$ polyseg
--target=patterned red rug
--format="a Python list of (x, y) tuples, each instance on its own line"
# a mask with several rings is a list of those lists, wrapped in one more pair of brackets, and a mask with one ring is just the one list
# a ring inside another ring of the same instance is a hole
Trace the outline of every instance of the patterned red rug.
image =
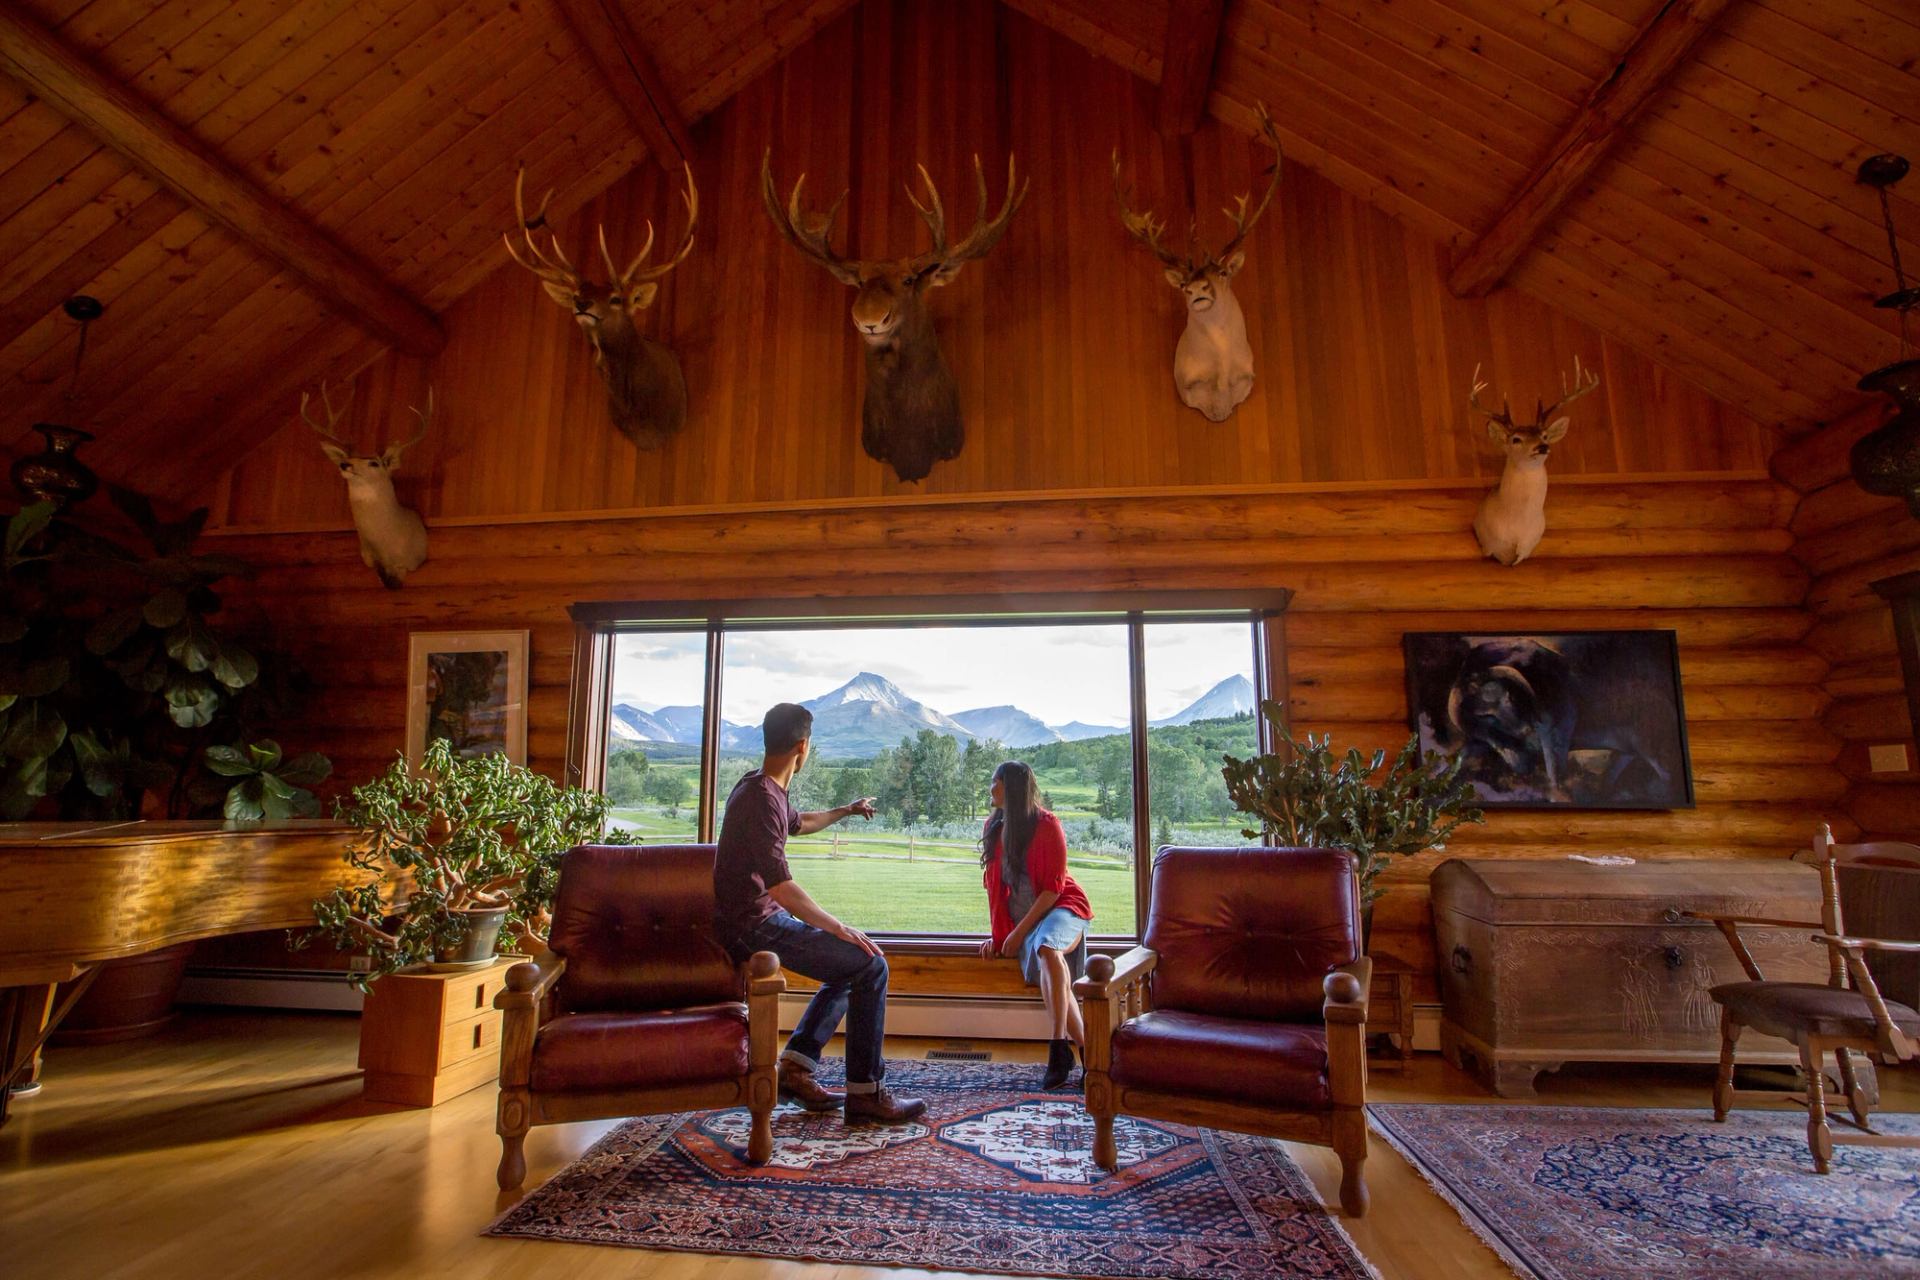
[(786, 1105), (776, 1111), (774, 1158), (760, 1168), (743, 1163), (748, 1120), (744, 1109), (629, 1120), (498, 1220), (488, 1234), (645, 1248), (1043, 1276), (1181, 1278), (1185, 1280), (1358, 1280), (1375, 1276), (1280, 1143), (1156, 1122), (1121, 1120), (1116, 1127), (1122, 1168), (1108, 1175), (1090, 1162), (1092, 1126), (1077, 1094), (1039, 1092), (1036, 1065), (890, 1062), (888, 1085), (930, 1103), (923, 1121), (894, 1128), (844, 1125), (838, 1113), (811, 1115)]

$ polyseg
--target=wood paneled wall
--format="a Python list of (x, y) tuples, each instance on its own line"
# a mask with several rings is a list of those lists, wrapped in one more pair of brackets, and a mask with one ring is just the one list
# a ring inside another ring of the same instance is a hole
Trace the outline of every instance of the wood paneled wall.
[[(1840, 807), (1850, 822), (1870, 837), (1920, 842), (1920, 761), (1896, 648), (1892, 611), (1869, 584), (1893, 575), (1920, 570), (1920, 522), (1910, 517), (1900, 501), (1866, 494), (1848, 475), (1848, 452), (1855, 441), (1885, 420), (1885, 410), (1877, 405), (1782, 449), (1771, 462), (1774, 476), (1804, 493), (1793, 518), (1794, 554), (1813, 576), (1806, 606), (1816, 621), (1806, 642), (1831, 665), (1823, 686), (1833, 699), (1823, 722), (1840, 743), (1837, 765), (1850, 782)], [(1905, 744), (1909, 767), (1905, 772), (1870, 772), (1867, 748), (1874, 744)]]
[(1379, 919), (1379, 949), (1429, 962), (1425, 875), (1443, 856), (1471, 853), (1553, 858), (1575, 851), (1762, 858), (1786, 856), (1846, 791), (1834, 736), (1820, 724), (1829, 702), (1827, 661), (1802, 641), (1812, 620), (1801, 608), (1810, 576), (1789, 551), (1790, 489), (1753, 475), (1659, 482), (1562, 481), (1552, 492), (1550, 530), (1536, 557), (1511, 570), (1480, 558), (1469, 529), (1480, 486), (1296, 486), (1244, 491), (859, 502), (613, 518), (515, 520), (438, 529), (434, 558), (399, 592), (386, 592), (359, 563), (351, 534), (234, 534), (217, 540), (262, 568), (237, 608), (264, 611), (324, 690), (304, 721), (280, 727), (288, 750), (326, 750), (344, 783), (368, 776), (401, 746), (409, 630), (526, 627), (532, 631), (529, 749), (534, 766), (557, 773), (564, 757), (571, 638), (565, 607), (576, 600), (1281, 586), (1297, 592), (1287, 622), (1293, 727), (1364, 747), (1403, 741), (1407, 731), (1399, 639), (1403, 630), (1673, 627), (1678, 633), (1699, 805), (1691, 811), (1652, 813), (1499, 813), (1440, 853), (1398, 869)]
[[(577, 325), (493, 244), (498, 270), (443, 314), (449, 344), (432, 363), (389, 357), (363, 375), (352, 430), (367, 445), (403, 428), (431, 382), (440, 408), (434, 436), (409, 455), (403, 493), (432, 520), (863, 496), (1464, 478), (1498, 471), (1464, 402), (1475, 363), (1518, 402), (1555, 390), (1576, 353), (1603, 374), (1604, 390), (1584, 400), (1552, 465), (1559, 476), (1760, 469), (1773, 445), (1766, 430), (1589, 328), (1515, 291), (1463, 302), (1446, 291), (1447, 249), (1293, 163), (1235, 286), (1246, 313), (1260, 380), (1230, 422), (1213, 425), (1177, 401), (1170, 368), (1185, 312), (1149, 254), (1126, 237), (1114, 212), (1108, 154), (1118, 146), (1138, 194), (1179, 229), (1197, 202), (1206, 236), (1224, 238), (1219, 206), (1257, 182), (1270, 153), (1238, 131), (1211, 120), (1187, 143), (1164, 143), (1154, 131), (1154, 89), (1035, 22), (996, 6), (862, 3), (695, 128), (703, 215), (694, 253), (664, 284), (648, 325), (681, 355), (692, 408), (683, 437), (659, 453), (640, 453), (613, 432)], [(857, 444), (863, 360), (848, 318), (849, 292), (780, 241), (757, 198), (760, 157), (770, 144), (783, 184), (802, 173), (821, 207), (850, 186), (841, 243), (874, 257), (917, 250), (926, 236), (901, 186), (924, 161), (958, 216), (970, 211), (968, 155), (981, 153), (997, 199), (1007, 150), (1033, 178), (1032, 193), (1002, 244), (935, 297), (943, 345), (960, 383), (969, 436), (965, 452), (919, 486), (901, 485)], [(342, 526), (346, 499), (310, 436), (294, 421), (218, 484), (215, 520), (242, 527)], [(647, 218), (668, 238), (682, 225), (671, 182), (648, 165), (560, 224), (577, 259), (603, 222), (616, 253), (640, 240)], [(296, 396), (277, 407), (292, 422)]]

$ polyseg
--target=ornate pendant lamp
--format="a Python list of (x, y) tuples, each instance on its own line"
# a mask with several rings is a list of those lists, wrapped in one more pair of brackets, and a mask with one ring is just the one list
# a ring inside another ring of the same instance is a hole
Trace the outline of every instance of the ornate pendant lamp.
[[(51, 502), (60, 513), (91, 496), (98, 489), (98, 476), (74, 455), (75, 448), (95, 438), (89, 432), (67, 425), (40, 421), (32, 427), (43, 436), (47, 446), (39, 453), (18, 458), (10, 469), (10, 479), (27, 502)], [(74, 368), (63, 401), (63, 416), (70, 417), (85, 355), (88, 326), (105, 310), (97, 299), (78, 294), (62, 304), (66, 314), (80, 325)]]
[(1879, 195), (1897, 289), (1874, 304), (1899, 313), (1899, 359), (1864, 376), (1856, 385), (1864, 391), (1885, 393), (1898, 410), (1887, 422), (1855, 443), (1849, 455), (1852, 478), (1869, 494), (1904, 497), (1912, 514), (1920, 519), (1920, 359), (1913, 358), (1909, 332), (1910, 312), (1920, 304), (1920, 288), (1909, 286), (1903, 272), (1887, 191), (1908, 173), (1909, 162), (1899, 155), (1883, 154), (1867, 158), (1859, 167), (1857, 180), (1875, 188)]

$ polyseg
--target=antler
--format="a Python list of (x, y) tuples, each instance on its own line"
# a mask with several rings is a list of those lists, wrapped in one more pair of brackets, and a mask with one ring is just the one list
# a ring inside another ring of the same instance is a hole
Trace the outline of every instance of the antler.
[(1276, 158), (1272, 168), (1272, 178), (1259, 204), (1249, 216), (1247, 204), (1252, 192), (1236, 197), (1236, 210), (1222, 210), (1235, 225), (1236, 233), (1217, 254), (1212, 255), (1212, 260), (1217, 263), (1233, 254), (1239, 247), (1252, 227), (1264, 213), (1273, 198), (1281, 178), (1283, 154), (1274, 124), (1263, 102), (1256, 102), (1256, 112), (1262, 133), (1275, 152)]
[(655, 267), (641, 269), (650, 253), (655, 240), (653, 223), (648, 219), (645, 243), (624, 271), (616, 271), (607, 244), (603, 225), (600, 229), (599, 241), (602, 257), (615, 288), (624, 294), (630, 292), (634, 284), (658, 280), (674, 269), (687, 255), (693, 246), (698, 214), (698, 195), (690, 164), (683, 164), (686, 187), (681, 196), (688, 210), (688, 222), (681, 245), (670, 258)]
[(1114, 191), (1122, 222), (1128, 233), (1145, 245), (1167, 268), (1190, 272), (1193, 265), (1189, 259), (1184, 259), (1161, 245), (1160, 237), (1166, 230), (1165, 224), (1159, 221), (1152, 211), (1136, 212), (1130, 206), (1132, 188), (1123, 182), (1121, 161), (1116, 147), (1112, 154), (1112, 171)]
[(334, 430), (350, 405), (353, 392), (352, 380), (347, 383), (346, 399), (337, 411), (332, 404), (327, 382), (323, 379), (320, 385), (320, 396), (328, 422), (324, 427), (315, 422), (309, 411), (310, 393), (303, 391), (301, 396), (300, 415), (307, 425), (323, 438), (344, 449), (352, 451), (349, 442), (337, 435)]
[[(521, 234), (531, 261), (517, 250), (510, 235), (503, 233), (503, 242), (514, 261), (543, 279), (572, 289), (580, 285), (580, 276), (560, 247), (557, 236), (546, 223), (546, 211), (553, 194), (551, 188), (543, 198), (540, 208), (533, 218), (527, 218), (524, 208), (524, 167), (517, 173), (515, 188), (515, 208)], [(535, 228), (547, 228), (552, 257), (543, 251), (532, 235)]]
[(771, 170), (771, 147), (763, 152), (761, 187), (763, 202), (778, 229), (802, 254), (816, 262), (845, 284), (858, 286), (864, 263), (839, 256), (829, 245), (832, 226), (848, 194), (843, 191), (823, 217), (804, 209), (802, 198), (806, 174), (802, 173), (795, 183), (783, 209)]
[(913, 268), (916, 274), (934, 269), (952, 269), (967, 261), (978, 259), (990, 251), (1004, 234), (1013, 214), (1024, 200), (1030, 183), (1017, 181), (1015, 157), (1009, 153), (1007, 194), (1000, 211), (989, 220), (987, 214), (990, 195), (978, 154), (973, 157), (977, 191), (977, 205), (974, 225), (962, 243), (947, 247), (944, 210), (936, 187), (922, 164), (916, 167), (930, 199), (928, 205), (922, 205), (908, 186), (909, 200), (929, 227), (934, 241), (931, 249), (915, 258)]
[(1564, 406), (1596, 389), (1599, 384), (1599, 377), (1590, 370), (1583, 370), (1577, 353), (1574, 360), (1571, 384), (1564, 375), (1562, 381), (1563, 395), (1550, 405), (1540, 404), (1536, 420), (1540, 424), (1545, 424), (1551, 415)]
[(396, 445), (389, 446), (385, 452), (389, 466), (396, 464), (405, 451), (421, 441), (428, 433), (434, 410), (433, 388), (429, 384), (425, 410), (410, 405), (410, 409), (419, 419), (419, 428), (406, 440)]
[(1503, 395), (1503, 406), (1501, 411), (1497, 413), (1489, 409), (1479, 401), (1479, 393), (1487, 388), (1488, 384), (1480, 378), (1481, 365), (1476, 364), (1473, 374), (1469, 398), (1470, 406), (1489, 420), (1507, 428), (1514, 426), (1511, 416), (1510, 400)]

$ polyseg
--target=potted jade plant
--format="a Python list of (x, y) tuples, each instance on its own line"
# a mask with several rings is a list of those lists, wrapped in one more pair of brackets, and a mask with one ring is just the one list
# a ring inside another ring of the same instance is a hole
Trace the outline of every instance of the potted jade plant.
[(1328, 735), (1307, 735), (1304, 744), (1287, 738), (1281, 707), (1269, 700), (1261, 708), (1291, 748), (1289, 752), (1261, 754), (1245, 761), (1227, 755), (1222, 773), (1234, 806), (1259, 823), (1242, 834), (1279, 846), (1345, 849), (1354, 856), (1362, 895), (1364, 927), (1370, 941), (1372, 905), (1384, 892), (1377, 879), (1391, 861), (1442, 847), (1459, 825), (1484, 821), (1470, 782), (1462, 776), (1462, 759), (1421, 752), (1417, 736), (1410, 738), (1389, 763), (1384, 749), (1366, 757), (1356, 748), (1337, 756)]
[(550, 778), (494, 754), (463, 759), (445, 739), (429, 742), (416, 769), (403, 759), (335, 805), (337, 817), (367, 833), (345, 856), (354, 867), (373, 876), (357, 888), (339, 888), (313, 904), (318, 929), (293, 939), (296, 948), (321, 935), (346, 948), (371, 950), (372, 968), (355, 980), (362, 992), (376, 978), (416, 965), (437, 971), (492, 964), (503, 940), (527, 949), (544, 938), (562, 854), (573, 846), (602, 839), (608, 800), (599, 793), (557, 786)]

